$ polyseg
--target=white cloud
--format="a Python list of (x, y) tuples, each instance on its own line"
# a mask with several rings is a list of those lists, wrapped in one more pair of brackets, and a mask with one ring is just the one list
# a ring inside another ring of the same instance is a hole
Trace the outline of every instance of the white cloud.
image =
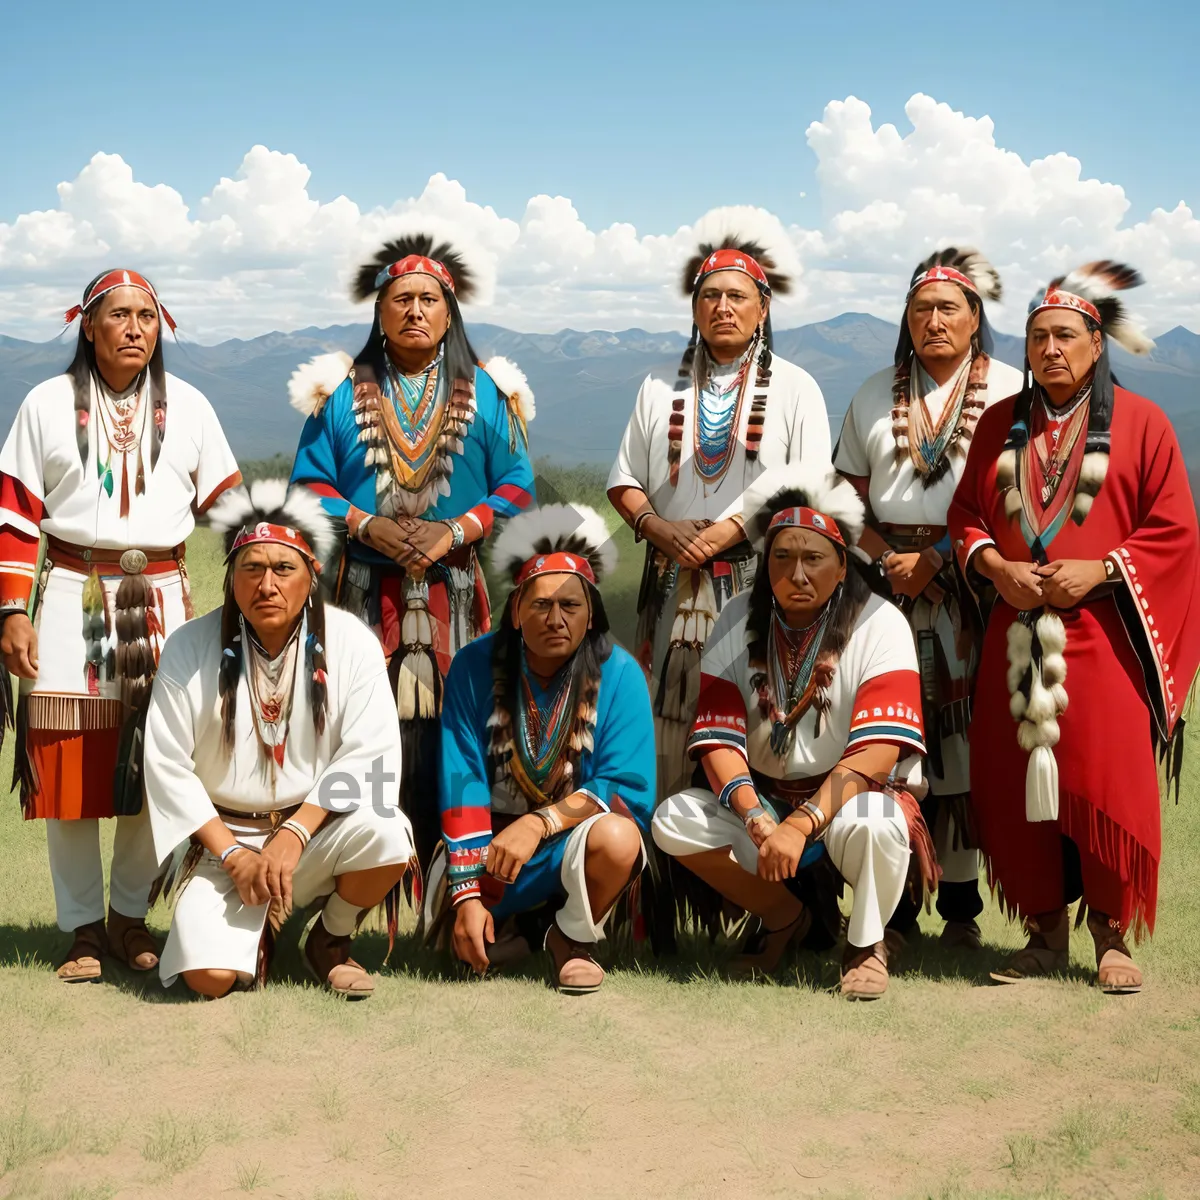
[[(463, 231), (483, 269), (484, 295), (469, 316), (521, 329), (683, 327), (687, 310), (675, 287), (679, 269), (693, 247), (691, 228), (642, 235), (627, 222), (590, 230), (567, 197), (535, 195), (515, 220), (469, 198), (461, 184), (438, 173), (419, 195), (365, 211), (345, 195), (323, 204), (308, 194), (311, 171), (293, 155), (254, 146), (231, 178), (222, 178), (192, 211), (170, 185), (141, 183), (118, 155), (96, 154), (73, 181), (58, 186), (59, 206), (0, 223), (0, 330), (23, 336), (46, 337), (91, 273), (116, 262), (135, 265), (154, 277), (187, 336), (201, 341), (364, 318), (345, 296), (352, 268), (395, 228), (429, 222)], [(1003, 328), (1018, 329), (1028, 295), (1045, 279), (1093, 257), (1117, 257), (1136, 264), (1152, 282), (1132, 300), (1152, 330), (1183, 323), (1200, 329), (1200, 222), (1183, 202), (1131, 222), (1129, 201), (1120, 185), (1082, 178), (1080, 161), (1063, 152), (1030, 162), (997, 145), (992, 120), (965, 115), (918, 94), (905, 107), (911, 131), (873, 122), (869, 106), (854, 97), (830, 103), (806, 134), (815, 158), (822, 216), (818, 228), (788, 228), (803, 278), (793, 297), (779, 303), (776, 322), (789, 326), (856, 308), (895, 320), (908, 274), (917, 260), (938, 244), (975, 243), (993, 258), (1005, 279), (1007, 302), (992, 318)]]

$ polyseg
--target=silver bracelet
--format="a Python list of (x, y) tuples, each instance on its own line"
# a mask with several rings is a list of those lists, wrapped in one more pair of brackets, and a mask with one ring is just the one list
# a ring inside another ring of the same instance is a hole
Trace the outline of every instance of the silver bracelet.
[(357, 540), (361, 542), (365, 541), (364, 535), (370, 523), (374, 519), (372, 515), (365, 515), (358, 525), (357, 530), (355, 535)]
[(248, 849), (239, 842), (236, 842), (225, 849), (219, 856), (219, 864), (223, 867), (226, 861), (235, 851)]
[(464, 544), (465, 538), (465, 532), (462, 526), (457, 520), (450, 519), (446, 519), (442, 522), (449, 529), (452, 535), (452, 550), (460, 548)]
[(543, 839), (555, 836), (563, 832), (562, 818), (553, 805), (549, 805), (543, 808), (534, 811), (534, 815), (540, 819), (545, 827)]

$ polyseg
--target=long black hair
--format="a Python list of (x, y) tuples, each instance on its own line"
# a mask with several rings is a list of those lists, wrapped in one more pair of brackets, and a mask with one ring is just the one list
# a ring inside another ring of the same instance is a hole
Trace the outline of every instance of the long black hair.
[[(92, 298), (91, 294), (97, 283), (113, 272), (110, 267), (96, 276), (85, 287), (81, 301), (81, 318), (75, 353), (65, 372), (71, 378), (74, 396), (75, 428), (76, 443), (81, 462), (86, 469), (88, 454), (88, 425), (90, 409), (92, 377), (100, 377), (93, 341), (86, 336), (82, 318), (91, 318), (104, 296)], [(166, 431), (166, 391), (162, 309), (155, 303), (160, 319), (158, 335), (146, 368), (149, 377), (151, 410), (150, 435), (150, 468), (152, 472), (157, 463), (162, 441)]]

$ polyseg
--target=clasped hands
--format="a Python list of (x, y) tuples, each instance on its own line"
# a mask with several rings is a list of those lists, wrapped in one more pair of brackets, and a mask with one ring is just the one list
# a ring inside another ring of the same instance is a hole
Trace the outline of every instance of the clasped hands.
[(281, 828), (272, 834), (260, 852), (248, 847), (230, 853), (223, 864), (225, 870), (235, 884), (242, 903), (248, 907), (271, 903), (284, 919), (291, 914), (293, 895), (292, 883), (294, 870), (303, 852), (304, 847), (299, 837), (289, 829)]
[(701, 568), (725, 550), (745, 539), (743, 527), (731, 517), (714, 523), (703, 520), (689, 520), (669, 521), (652, 514), (643, 520), (640, 531), (641, 535), (680, 567), (695, 569)]
[(1001, 559), (998, 554), (990, 565), (990, 577), (1002, 598), (1017, 611), (1027, 611), (1044, 606), (1060, 609), (1072, 609), (1091, 592), (1106, 581), (1106, 570), (1102, 560), (1058, 560), (1044, 565)]
[(746, 821), (744, 827), (759, 851), (757, 873), (762, 880), (773, 882), (783, 882), (795, 876), (808, 841), (808, 835), (790, 817), (779, 823), (769, 813), (765, 812)]
[(367, 545), (402, 566), (428, 567), (439, 561), (453, 546), (453, 534), (448, 525), (441, 521), (431, 521), (407, 516), (398, 520), (373, 515), (361, 533), (361, 540)]
[[(933, 546), (920, 551), (890, 553), (883, 564), (883, 571), (895, 595), (917, 598), (934, 586), (934, 579), (945, 563), (943, 557)], [(936, 596), (930, 596), (931, 600), (940, 599), (941, 588)]]

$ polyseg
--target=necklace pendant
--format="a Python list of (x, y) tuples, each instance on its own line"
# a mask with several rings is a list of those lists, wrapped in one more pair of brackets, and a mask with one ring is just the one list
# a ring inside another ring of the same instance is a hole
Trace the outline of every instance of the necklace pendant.
[(775, 756), (782, 756), (785, 750), (789, 732), (789, 728), (783, 721), (775, 720), (772, 726), (770, 737), (770, 747)]

